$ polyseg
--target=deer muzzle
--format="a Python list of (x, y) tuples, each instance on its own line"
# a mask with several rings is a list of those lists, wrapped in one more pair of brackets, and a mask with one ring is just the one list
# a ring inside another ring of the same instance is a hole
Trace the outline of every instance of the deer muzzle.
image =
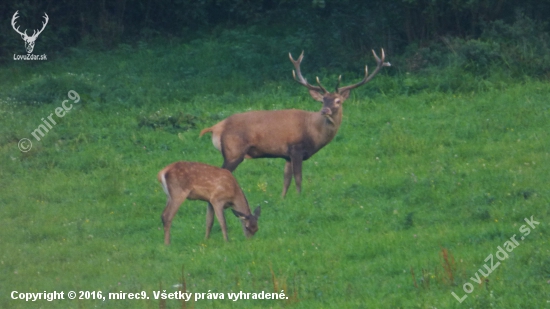
[(332, 115), (332, 113), (331, 109), (327, 107), (323, 107), (321, 111), (321, 114), (324, 116), (328, 116)]

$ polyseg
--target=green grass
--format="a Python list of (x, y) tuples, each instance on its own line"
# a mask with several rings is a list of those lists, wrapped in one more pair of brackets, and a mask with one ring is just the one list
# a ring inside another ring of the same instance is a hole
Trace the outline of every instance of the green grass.
[[(280, 292), (283, 288), (290, 300), (205, 300), (187, 304), (187, 308), (519, 308), (541, 308), (548, 305), (550, 272), (548, 237), (550, 164), (549, 83), (529, 79), (478, 84), (450, 89), (434, 87), (422, 88), (418, 84), (427, 77), (381, 75), (352, 94), (344, 108), (344, 120), (336, 139), (304, 164), (303, 194), (298, 197), (293, 184), (286, 199), (281, 198), (284, 160), (268, 159), (246, 161), (234, 172), (253, 208), (262, 205), (259, 231), (251, 241), (244, 238), (238, 220), (226, 210), (230, 243), (224, 243), (217, 221), (210, 240), (204, 241), (205, 202), (185, 201), (172, 225), (172, 246), (164, 246), (161, 217), (166, 198), (156, 179), (156, 172), (173, 161), (186, 160), (221, 165), (222, 159), (208, 137), (198, 138), (199, 131), (236, 112), (261, 109), (297, 108), (315, 111), (321, 108), (290, 78), (291, 63), (284, 63), (288, 74), (277, 80), (252, 80), (247, 70), (225, 69), (220, 79), (214, 67), (202, 72), (218, 55), (211, 41), (195, 47), (204, 55), (187, 46), (142, 49), (128, 54), (128, 45), (107, 54), (87, 53), (85, 64), (78, 55), (34, 66), (22, 62), (0, 70), (0, 77), (12, 76), (0, 88), (0, 308), (180, 308), (178, 300), (153, 300), (153, 291), (175, 292), (183, 274), (188, 292)], [(531, 215), (540, 223), (498, 268), (460, 304), (451, 294), (464, 295), (462, 287), (483, 266), (485, 258), (515, 234)], [(150, 300), (74, 300), (26, 302), (9, 298), (12, 292), (74, 291), (147, 292)], [(30, 134), (61, 103), (72, 88), (83, 98), (38, 142)], [(34, 146), (28, 153), (19, 152), (18, 140), (29, 137)], [(194, 59), (186, 59), (185, 52), (196, 54)], [(419, 87), (409, 93), (411, 83)]]

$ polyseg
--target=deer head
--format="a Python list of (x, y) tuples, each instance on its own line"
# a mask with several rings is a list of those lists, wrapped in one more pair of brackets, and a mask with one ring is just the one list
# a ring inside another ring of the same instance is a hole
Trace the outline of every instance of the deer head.
[(363, 80), (355, 84), (343, 87), (339, 87), (341, 80), (341, 75), (339, 76), (335, 91), (332, 93), (322, 86), (318, 77), (316, 79), (318, 86), (314, 86), (308, 83), (306, 79), (301, 75), (300, 65), (304, 55), (303, 51), (296, 61), (295, 61), (289, 52), (289, 57), (295, 68), (292, 73), (295, 80), (300, 84), (308, 88), (309, 92), (314, 100), (324, 103), (320, 113), (331, 120), (331, 116), (339, 111), (341, 105), (349, 96), (351, 90), (360, 86), (370, 81), (379, 71), (383, 66), (391, 66), (390, 62), (384, 62), (385, 58), (384, 50), (382, 48), (381, 53), (382, 58), (379, 58), (373, 49), (372, 52), (377, 62), (377, 67), (371, 75), (368, 74), (368, 66), (365, 67), (365, 76)]
[(48, 15), (45, 12), (45, 16), (42, 17), (45, 18), (45, 22), (42, 22), (42, 29), (37, 31), (38, 30), (33, 30), (33, 35), (29, 36), (26, 33), (27, 29), (23, 32), (19, 31), (19, 27), (18, 25), (16, 29), (16, 19), (20, 17), (16, 14), (18, 14), (18, 11), (16, 11), (13, 16), (12, 19), (11, 23), (14, 30), (21, 35), (22, 38), (25, 42), (25, 47), (27, 51), (27, 53), (31, 54), (34, 48), (35, 42), (40, 33), (43, 31), (47, 24), (49, 19)]

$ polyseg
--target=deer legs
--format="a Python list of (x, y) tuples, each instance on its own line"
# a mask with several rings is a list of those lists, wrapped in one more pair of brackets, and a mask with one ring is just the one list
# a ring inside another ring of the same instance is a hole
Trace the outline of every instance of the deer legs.
[(244, 159), (244, 155), (234, 160), (229, 161), (231, 160), (224, 159), (224, 164), (223, 162), (222, 168), (229, 170), (231, 172), (233, 172)]
[(214, 217), (214, 209), (211, 203), (209, 202), (207, 207), (206, 220), (206, 230), (205, 239), (208, 239), (210, 235), (211, 230), (213, 225)]
[(224, 203), (217, 203), (220, 204), (215, 207), (214, 208), (214, 212), (220, 225), (223, 235), (224, 238), (226, 242), (230, 240), (228, 238), (227, 227), (226, 222), (224, 214), (224, 206), (223, 208)]
[(168, 199), (166, 207), (161, 217), (163, 223), (165, 236), (164, 239), (164, 243), (169, 246), (170, 242), (170, 230), (173, 219), (178, 210), (181, 205), (186, 199), (189, 194), (189, 191), (183, 191), (180, 195), (172, 196), (168, 195)]
[(301, 191), (302, 175), (302, 166), (303, 158), (301, 154), (293, 157), (291, 162), (292, 164), (292, 168), (295, 182), (297, 191), (300, 195)]
[(287, 161), (285, 162), (284, 173), (284, 185), (282, 195), (283, 199), (285, 197), (288, 189), (291, 183), (292, 177), (292, 165), (291, 161)]
[(289, 160), (285, 161), (284, 174), (284, 185), (282, 195), (283, 199), (285, 197), (293, 176), (295, 180), (297, 191), (299, 193), (301, 193), (302, 169), (303, 158), (301, 153), (294, 153)]
[(223, 212), (224, 208), (224, 202), (217, 202), (214, 204), (219, 204), (215, 207), (209, 202), (207, 207), (206, 222), (206, 230), (205, 239), (208, 239), (213, 225), (214, 219), (214, 215), (215, 215), (220, 225), (225, 241), (229, 241), (228, 238), (226, 222), (225, 217)]
[(222, 145), (228, 144), (234, 147), (222, 147), (222, 153), (224, 160), (222, 168), (226, 169), (232, 172), (237, 168), (239, 164), (243, 162), (245, 156), (248, 150), (249, 149), (244, 147), (244, 141), (238, 138), (234, 138), (233, 136), (229, 136), (222, 140)]

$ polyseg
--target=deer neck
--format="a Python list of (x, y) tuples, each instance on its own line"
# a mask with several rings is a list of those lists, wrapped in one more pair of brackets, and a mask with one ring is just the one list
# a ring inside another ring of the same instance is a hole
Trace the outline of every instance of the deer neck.
[(250, 209), (249, 204), (243, 191), (240, 188), (240, 193), (236, 195), (236, 198), (233, 204), (234, 204), (234, 209), (246, 215), (250, 215), (251, 213)]
[[(337, 132), (341, 124), (342, 120), (342, 106), (338, 111), (333, 114), (328, 116), (325, 116), (321, 115), (326, 119), (327, 123), (327, 129), (333, 129)], [(331, 125), (332, 125), (332, 127), (328, 126)]]
[(315, 142), (319, 149), (329, 143), (334, 137), (337, 133), (342, 121), (342, 115), (343, 111), (341, 107), (338, 111), (330, 115), (322, 115), (320, 111), (314, 114), (314, 122), (313, 120), (315, 134), (316, 138), (314, 138)]

